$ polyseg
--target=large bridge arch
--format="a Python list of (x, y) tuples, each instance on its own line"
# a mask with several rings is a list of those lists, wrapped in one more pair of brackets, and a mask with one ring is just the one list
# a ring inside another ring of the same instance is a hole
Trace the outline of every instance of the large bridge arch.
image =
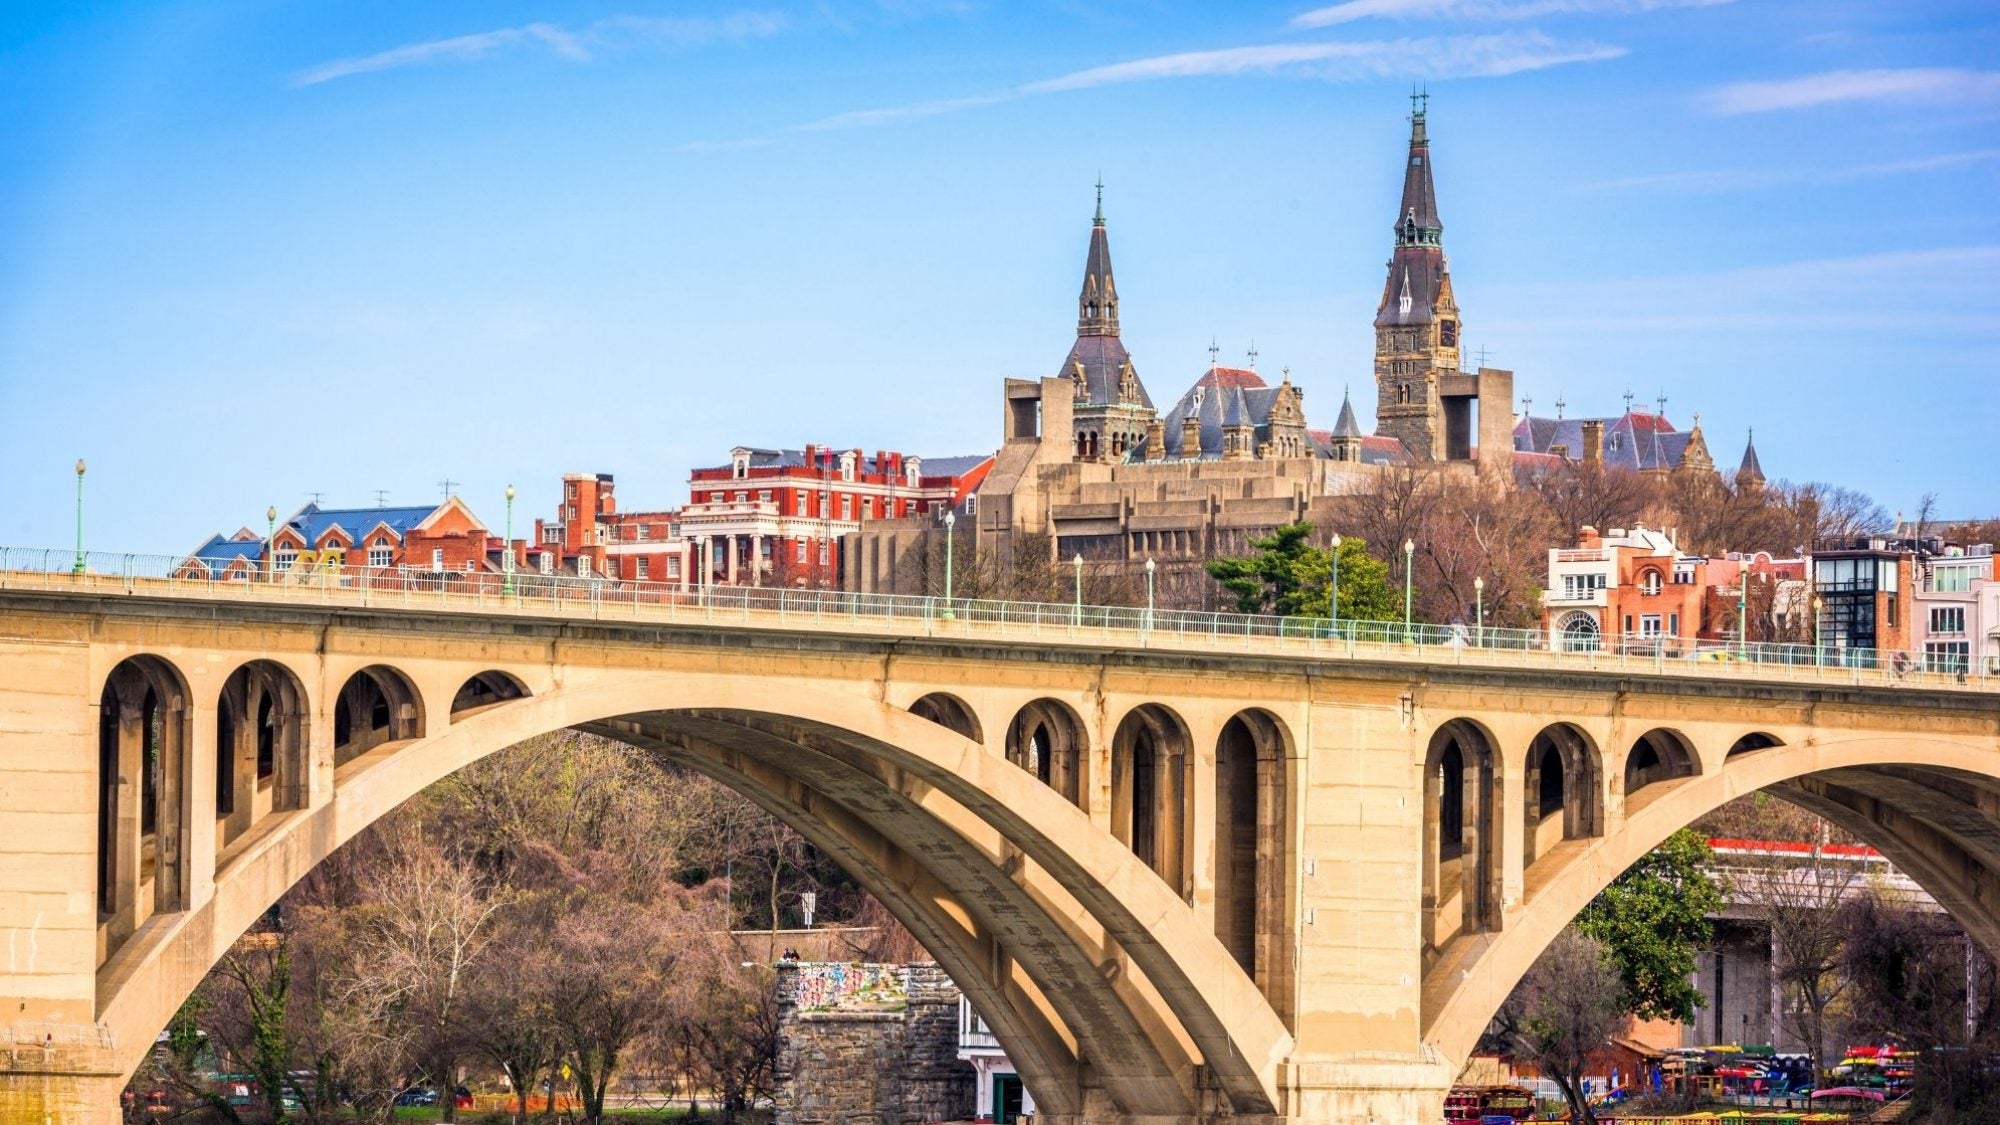
[[(956, 974), (973, 968), (968, 950), (1005, 948), (1009, 911), (1017, 915), (1013, 939), (1038, 928), (1061, 935), (1069, 948), (1049, 947), (1033, 964), (1045, 979), (1022, 984), (989, 963), (969, 991), (1001, 1035), (1016, 1039), (1030, 1065), (1060, 1066), (1058, 1047), (1076, 1043), (1083, 1073), (1129, 1114), (1172, 1117), (1193, 1113), (1205, 1096), (1243, 1113), (1270, 1113), (1290, 1038), (1272, 1008), (1198, 917), (1160, 878), (1059, 793), (981, 745), (900, 708), (833, 688), (797, 684), (774, 704), (767, 679), (718, 673), (669, 677), (612, 673), (574, 676), (569, 685), (479, 711), (414, 739), (383, 742), (340, 764), (332, 799), (300, 814), (218, 875), (213, 896), (100, 982), (100, 1020), (114, 1029), (121, 1064), (129, 1070), (178, 1003), (241, 932), (303, 874), (344, 842), (434, 781), (524, 738), (559, 729), (641, 721), (633, 736), (685, 739), (675, 757), (734, 784), (755, 776), (788, 778), (746, 791), (841, 856), (859, 853), (829, 836), (833, 826), (889, 819), (902, 826), (878, 867), (857, 872), (920, 935), (944, 933), (939, 910), (917, 908), (909, 866), (947, 846), (987, 868), (975, 889), (997, 905), (959, 928), (972, 936), (941, 953)], [(916, 873), (968, 899), (968, 861), (958, 871)], [(717, 738), (720, 722), (736, 742)]]
[(1874, 846), (1921, 885), (1992, 955), (2000, 956), (2000, 743), (1916, 737), (1832, 739), (1801, 745), (1766, 745), (1708, 772), (1649, 784), (1648, 798), (1531, 888), (1532, 893), (1508, 914), (1501, 932), (1453, 943), (1424, 975), (1423, 1039), (1454, 1065), (1462, 1063), (1500, 1005), (1546, 947), (1605, 886), (1673, 833), (1731, 799), (1764, 790), (1825, 817)]

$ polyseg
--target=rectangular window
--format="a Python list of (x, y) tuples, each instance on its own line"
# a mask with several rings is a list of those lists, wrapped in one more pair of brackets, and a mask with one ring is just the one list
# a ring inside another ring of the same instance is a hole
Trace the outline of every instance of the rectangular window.
[(1657, 637), (1661, 634), (1662, 624), (1662, 617), (1658, 614), (1645, 614), (1640, 616), (1640, 632), (1642, 637)]
[(543, 543), (548, 544), (556, 544), (562, 542), (562, 528), (560, 524), (553, 526), (545, 526), (543, 532)]
[(370, 548), (368, 554), (368, 566), (378, 568), (383, 568), (392, 565), (392, 550), (388, 545), (378, 543)]
[(724, 502), (726, 498), (726, 494), (722, 492), (713, 492), (710, 496), (711, 502), (719, 503)]
[(651, 529), (650, 525), (642, 524), (637, 525), (637, 539), (644, 542), (650, 538)]
[(577, 572), (580, 577), (589, 577), (591, 573), (591, 563), (589, 557), (580, 555), (577, 560)]
[(1886, 598), (1886, 625), (1892, 628), (1898, 626), (1898, 600), (1892, 595)]
[(573, 505), (566, 507), (566, 520), (572, 522), (577, 519), (577, 508)]
[(864, 497), (862, 503), (862, 515), (864, 520), (873, 520), (875, 513), (875, 497)]
[(840, 499), (840, 517), (843, 521), (852, 519), (853, 501), (853, 497), (848, 495), (843, 495)]
[(682, 561), (679, 555), (673, 555), (667, 557), (667, 578), (676, 579), (680, 578), (682, 570)]
[(808, 547), (807, 542), (803, 539), (796, 541), (796, 562), (803, 563), (808, 562)]
[(1929, 671), (1962, 674), (1969, 669), (1970, 643), (1965, 641), (1926, 643), (1924, 652), (1925, 666)]
[(470, 559), (466, 559), (462, 566), (462, 572), (466, 574), (471, 574), (475, 572), (476, 566), (475, 560)]
[(1934, 634), (1962, 634), (1965, 630), (1965, 606), (1936, 606), (1929, 610), (1929, 631)]
[(646, 580), (649, 576), (649, 560), (644, 557), (640, 557), (635, 560), (633, 577), (637, 580)]
[(431, 565), (432, 571), (441, 571), (445, 569), (443, 548), (432, 548)]
[(1932, 592), (1967, 592), (1971, 590), (1974, 576), (1977, 568), (1969, 566), (1938, 566), (1933, 573), (1931, 587)]
[(282, 572), (290, 569), (296, 560), (298, 552), (290, 548), (281, 548), (275, 552), (274, 556), (276, 569)]
[(737, 491), (734, 498), (736, 502), (747, 502), (748, 498), (748, 491)]
[(1679, 613), (1668, 613), (1667, 634), (1678, 637), (1680, 633)]
[(1623, 632), (1630, 634), (1633, 630), (1633, 616), (1628, 614), (1623, 616)]
[(971, 494), (966, 497), (964, 504), (964, 508), (966, 516), (975, 516), (977, 513), (977, 494)]
[(829, 547), (827, 543), (822, 541), (819, 546), (819, 565), (824, 566), (828, 564), (829, 560)]
[(757, 496), (759, 502), (770, 502), (772, 499), (772, 492), (768, 489), (763, 489), (758, 491)]
[(555, 568), (555, 555), (551, 552), (544, 551), (538, 555), (538, 566), (541, 573), (546, 574), (552, 574)]

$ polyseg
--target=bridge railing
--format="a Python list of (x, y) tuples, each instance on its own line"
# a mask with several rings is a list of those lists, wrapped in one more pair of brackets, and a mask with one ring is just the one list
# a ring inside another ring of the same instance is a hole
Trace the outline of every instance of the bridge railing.
[(276, 570), (266, 563), (177, 556), (0, 547), (0, 588), (35, 587), (210, 597), (537, 613), (585, 617), (646, 617), (838, 622), (893, 631), (982, 630), (1152, 647), (1302, 650), (1327, 656), (1381, 656), (1498, 664), (1530, 662), (1695, 675), (1997, 688), (2000, 672), (1983, 660), (1930, 665), (1897, 651), (1794, 644), (1693, 641), (1653, 634), (1605, 634), (1579, 638), (1540, 629), (1497, 628), (1480, 624), (1345, 620), (1119, 606), (857, 593), (833, 590), (708, 585), (475, 569), (470, 571), (342, 565), (325, 559)]

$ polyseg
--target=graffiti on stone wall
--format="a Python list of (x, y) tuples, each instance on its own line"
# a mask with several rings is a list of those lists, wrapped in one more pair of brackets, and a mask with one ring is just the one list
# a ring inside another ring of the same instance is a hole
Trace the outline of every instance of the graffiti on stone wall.
[(901, 1010), (907, 1006), (907, 991), (899, 966), (881, 964), (808, 962), (796, 965), (793, 996), (800, 1011), (865, 1010), (884, 1011)]

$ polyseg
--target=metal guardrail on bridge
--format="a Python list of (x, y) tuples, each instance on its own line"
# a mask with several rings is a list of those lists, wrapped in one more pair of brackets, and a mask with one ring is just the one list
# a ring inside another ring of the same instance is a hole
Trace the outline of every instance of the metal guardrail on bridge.
[(399, 607), (601, 620), (727, 623), (766, 628), (814, 627), (857, 633), (920, 636), (949, 634), (1140, 648), (1479, 665), (1643, 672), (1700, 678), (1922, 687), (1989, 692), (2000, 690), (2000, 676), (1984, 665), (1945, 669), (1921, 668), (1902, 653), (1793, 644), (1698, 643), (1649, 634), (1603, 635), (1586, 647), (1555, 645), (1545, 630), (1279, 616), (1115, 606), (856, 593), (831, 590), (721, 586), (477, 570), (466, 572), (318, 564), (274, 572), (248, 563), (220, 569), (194, 557), (0, 547), (0, 587), (332, 606)]

